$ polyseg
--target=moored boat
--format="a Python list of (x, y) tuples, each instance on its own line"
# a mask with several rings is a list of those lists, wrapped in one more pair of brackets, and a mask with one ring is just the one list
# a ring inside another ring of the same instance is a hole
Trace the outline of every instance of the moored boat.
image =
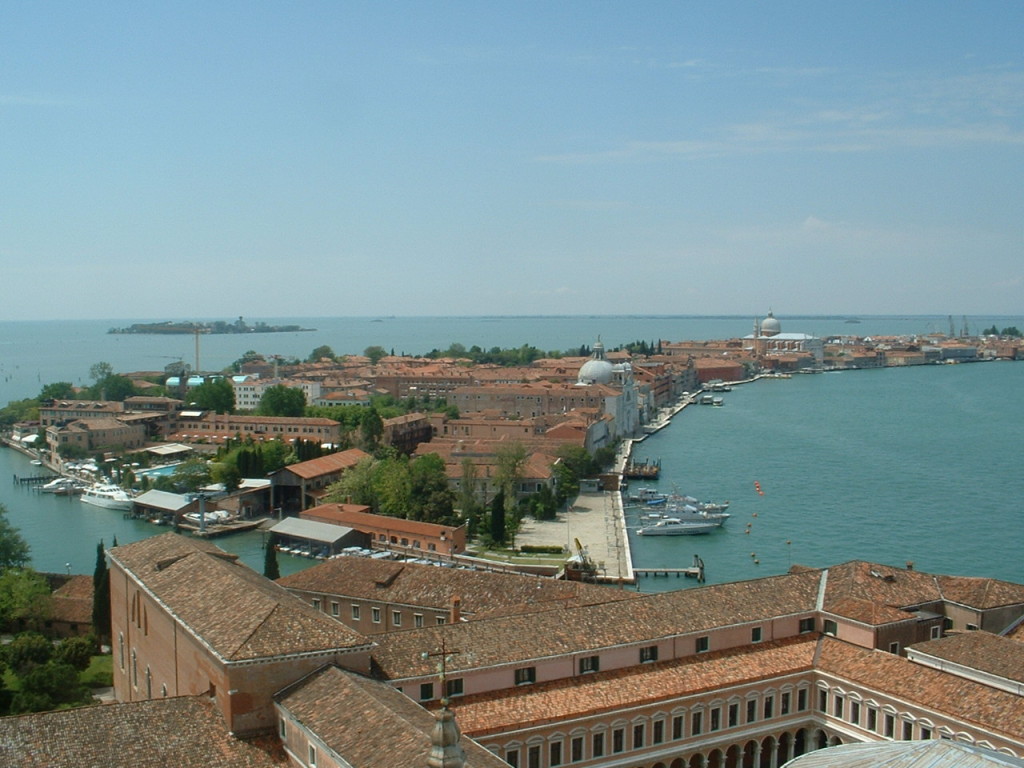
[(85, 488), (81, 495), (81, 500), (92, 505), (110, 509), (123, 510), (127, 511), (133, 508), (134, 502), (131, 494), (118, 486), (111, 484), (97, 484)]
[(637, 534), (647, 536), (672, 535), (696, 535), (709, 533), (722, 526), (720, 522), (705, 520), (683, 520), (679, 518), (664, 518), (651, 525), (645, 526), (637, 530)]

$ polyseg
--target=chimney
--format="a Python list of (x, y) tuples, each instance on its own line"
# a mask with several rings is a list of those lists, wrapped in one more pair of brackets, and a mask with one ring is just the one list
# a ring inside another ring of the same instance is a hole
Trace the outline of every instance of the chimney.
[(453, 596), (450, 601), (450, 609), (448, 621), (453, 624), (461, 622), (461, 598), (457, 596)]

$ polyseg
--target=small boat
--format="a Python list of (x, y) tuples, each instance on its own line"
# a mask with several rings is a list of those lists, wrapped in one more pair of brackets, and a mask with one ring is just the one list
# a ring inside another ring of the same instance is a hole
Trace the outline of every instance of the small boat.
[(82, 493), (81, 500), (86, 503), (104, 508), (129, 511), (134, 507), (133, 495), (116, 485), (110, 484), (97, 484), (85, 488)]
[(691, 521), (678, 518), (664, 518), (651, 525), (637, 529), (637, 534), (646, 536), (673, 535), (694, 535), (707, 534), (721, 527), (721, 522), (707, 520), (703, 521), (697, 520)]
[(648, 487), (641, 487), (634, 493), (628, 494), (628, 501), (633, 502), (642, 502), (648, 504), (652, 504), (663, 503), (668, 499), (669, 495), (654, 488)]
[(43, 485), (40, 489), (42, 492), (51, 493), (58, 495), (71, 495), (81, 493), (86, 486), (83, 482), (71, 477), (59, 477)]

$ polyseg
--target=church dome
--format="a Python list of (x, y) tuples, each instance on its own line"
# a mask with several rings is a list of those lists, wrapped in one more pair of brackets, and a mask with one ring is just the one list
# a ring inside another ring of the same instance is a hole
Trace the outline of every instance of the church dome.
[(778, 319), (774, 317), (771, 311), (769, 311), (768, 316), (760, 323), (760, 332), (762, 336), (772, 336), (781, 332), (781, 325)]
[(613, 364), (604, 358), (604, 345), (599, 341), (594, 346), (592, 357), (580, 369), (578, 374), (577, 383), (586, 385), (593, 384), (607, 384), (612, 381), (613, 373)]

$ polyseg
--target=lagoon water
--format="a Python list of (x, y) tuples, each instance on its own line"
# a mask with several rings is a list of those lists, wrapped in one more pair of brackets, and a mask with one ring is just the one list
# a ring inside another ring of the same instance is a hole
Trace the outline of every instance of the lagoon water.
[[(700, 553), (711, 583), (782, 573), (792, 564), (822, 566), (856, 558), (902, 566), (910, 560), (919, 570), (1024, 581), (1024, 502), (1020, 487), (1024, 441), (1024, 363), (998, 362), (809, 375), (746, 384), (725, 395), (725, 407), (688, 406), (668, 428), (637, 445), (634, 456), (662, 461), (661, 487), (708, 499), (730, 499), (732, 516), (724, 530), (706, 536), (641, 539), (629, 533), (637, 567), (680, 567)], [(452, 344), (568, 350), (601, 339), (610, 348), (632, 341), (728, 338), (747, 334), (754, 320), (735, 317), (594, 317), (536, 318), (332, 318), (263, 320), (269, 324), (295, 323), (318, 330), (300, 333), (201, 337), (200, 364), (203, 369), (221, 370), (248, 350), (303, 358), (324, 343), (338, 354), (357, 353), (374, 344), (399, 353), (420, 354)], [(195, 363), (195, 341), (192, 337), (110, 335), (106, 329), (136, 321), (0, 322), (0, 403), (36, 395), (43, 384), (60, 380), (86, 385), (91, 364), (108, 361), (117, 371), (158, 370), (175, 358)], [(147, 523), (122, 519), (121, 514), (0, 481), (0, 501), (32, 547), (33, 567), (44, 571), (92, 573), (97, 541), (126, 543), (162, 531)], [(782, 318), (783, 329), (825, 336), (946, 332), (946, 317), (862, 317), (857, 325), (840, 318)], [(217, 541), (257, 570), (262, 568), (262, 536), (253, 532)], [(25, 476), (37, 470), (18, 452), (0, 449), (0, 477)], [(639, 588), (653, 590), (693, 586), (686, 580), (643, 578)], [(989, 325), (1024, 327), (1018, 318), (971, 318), (973, 330)], [(309, 566), (309, 561), (282, 557), (283, 573)]]

